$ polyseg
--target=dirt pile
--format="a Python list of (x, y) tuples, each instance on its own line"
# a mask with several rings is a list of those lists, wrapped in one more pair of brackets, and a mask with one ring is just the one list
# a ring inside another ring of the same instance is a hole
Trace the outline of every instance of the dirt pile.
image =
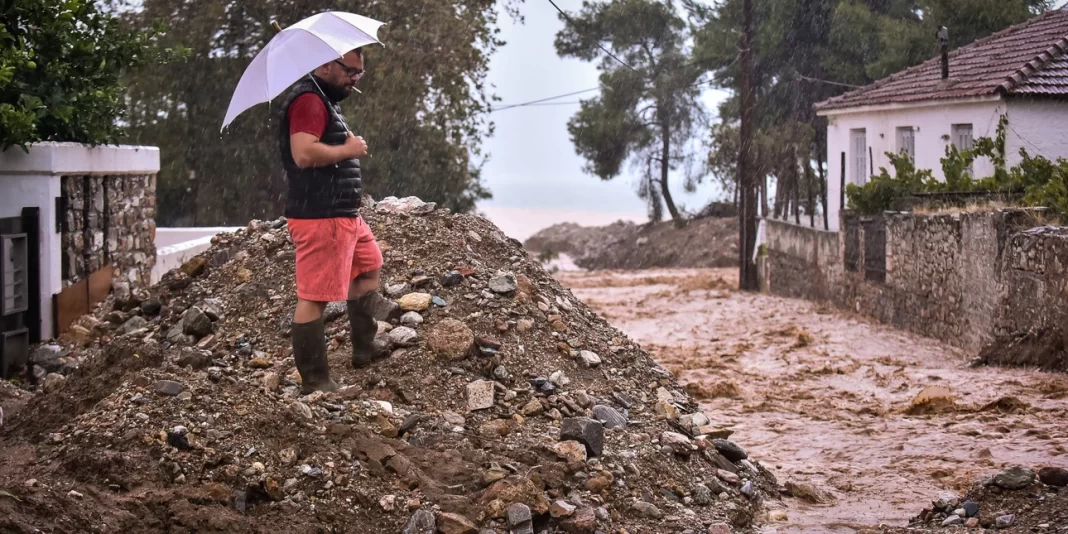
[(8, 412), (0, 437), (0, 531), (106, 532), (337, 532), (381, 533), (576, 532), (737, 532), (749, 530), (762, 513), (762, 502), (781, 491), (769, 473), (734, 443), (702, 434), (710, 423), (666, 370), (552, 279), (520, 246), (485, 220), (434, 209), (433, 205), (389, 199), (363, 211), (385, 254), (379, 331), (395, 348), (391, 357), (366, 370), (352, 370), (343, 304), (328, 307), (331, 374), (343, 387), (338, 393), (301, 396), (287, 338), (295, 296), (292, 247), (284, 221), (252, 222), (245, 231), (217, 236), (212, 247), (146, 293), (113, 296), (55, 347), (43, 348), (34, 361), (51, 364), (58, 373), (34, 366), (41, 393), (0, 396)]
[(1012, 467), (976, 483), (969, 492), (962, 496), (949, 492), (943, 493), (910, 522), (910, 532), (924, 529), (961, 528), (997, 530), (1001, 532), (1040, 532), (1061, 533), (1068, 532), (1068, 470), (1048, 466), (1037, 471), (1021, 467)]
[(1068, 372), (1068, 351), (1066, 347), (1068, 336), (1062, 328), (1054, 327), (1002, 336), (989, 345), (983, 348), (974, 363), (976, 365), (994, 365), (1014, 367), (1032, 367), (1047, 371)]
[(662, 267), (701, 268), (737, 266), (737, 219), (708, 217), (690, 220), (685, 228), (677, 228), (670, 222), (642, 225), (622, 221), (600, 227), (584, 227), (571, 223), (560, 224), (541, 230), (526, 240), (525, 247), (536, 255), (566, 254), (572, 258), (577, 266), (586, 269), (638, 269)]

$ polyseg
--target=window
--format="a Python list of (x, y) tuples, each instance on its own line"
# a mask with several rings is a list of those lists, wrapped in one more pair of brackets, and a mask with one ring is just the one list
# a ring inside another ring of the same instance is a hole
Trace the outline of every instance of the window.
[(911, 127), (901, 127), (897, 128), (897, 152), (907, 154), (914, 163), (915, 161), (915, 128)]
[(867, 153), (866, 132), (864, 129), (851, 130), (851, 147), (853, 167), (852, 178), (852, 183), (859, 185), (863, 185), (867, 183), (869, 174)]
[(0, 317), (24, 311), (28, 308), (27, 238), (26, 234), (5, 234), (0, 237)]
[[(972, 124), (953, 124), (951, 130), (951, 141), (953, 145), (959, 151), (969, 150), (973, 148), (973, 128)], [(970, 165), (966, 172), (968, 175), (972, 175), (972, 168)]]

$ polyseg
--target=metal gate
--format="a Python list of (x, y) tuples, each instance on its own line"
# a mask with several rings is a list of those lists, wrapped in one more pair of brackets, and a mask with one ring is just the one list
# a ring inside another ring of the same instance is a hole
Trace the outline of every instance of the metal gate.
[(30, 344), (40, 341), (39, 260), (39, 208), (25, 208), (21, 217), (0, 218), (0, 377), (7, 378), (16, 370), (24, 367), (27, 363)]

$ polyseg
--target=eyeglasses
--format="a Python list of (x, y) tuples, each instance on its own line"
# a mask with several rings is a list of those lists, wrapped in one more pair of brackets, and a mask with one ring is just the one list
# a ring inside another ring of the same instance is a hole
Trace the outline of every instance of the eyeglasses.
[(362, 77), (365, 69), (359, 68), (351, 67), (345, 64), (339, 60), (334, 60), (334, 62), (341, 66), (348, 77), (353, 78)]

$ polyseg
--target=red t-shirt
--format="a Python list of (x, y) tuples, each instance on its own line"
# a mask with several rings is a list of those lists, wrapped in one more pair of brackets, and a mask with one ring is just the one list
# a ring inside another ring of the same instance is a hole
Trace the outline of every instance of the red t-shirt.
[(321, 138), (325, 131), (328, 119), (328, 112), (326, 106), (318, 95), (309, 92), (299, 96), (291, 103), (287, 113), (289, 122), (289, 134), (306, 133)]

